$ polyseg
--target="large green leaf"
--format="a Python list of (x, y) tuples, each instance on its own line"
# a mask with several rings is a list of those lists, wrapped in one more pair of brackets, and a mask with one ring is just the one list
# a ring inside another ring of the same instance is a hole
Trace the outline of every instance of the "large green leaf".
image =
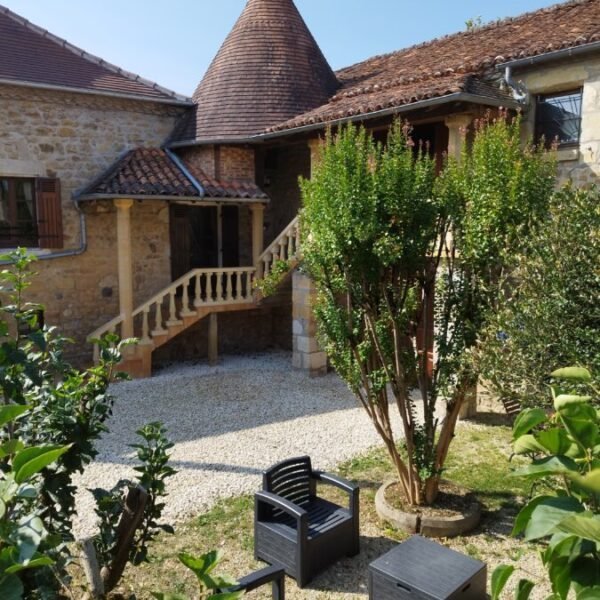
[(19, 553), (17, 562), (23, 564), (34, 558), (40, 543), (46, 533), (42, 520), (37, 516), (33, 516), (29, 515), (22, 518), (19, 522), (16, 530), (11, 537), (17, 548)]
[(515, 592), (515, 600), (528, 600), (530, 596), (532, 590), (534, 586), (534, 583), (527, 579), (521, 579), (518, 583)]
[(586, 382), (591, 381), (592, 377), (590, 372), (586, 369), (582, 367), (570, 366), (572, 367), (567, 367), (558, 369), (552, 372), (551, 375), (553, 378), (562, 380), (578, 382)]
[(533, 428), (547, 420), (546, 412), (540, 408), (524, 409), (517, 417), (513, 426), (513, 440), (517, 439), (523, 435), (530, 432)]
[(15, 482), (22, 483), (40, 471), (47, 466), (53, 463), (62, 455), (69, 450), (71, 445), (63, 446), (48, 445), (30, 448), (25, 449), (16, 455), (13, 461), (13, 469), (15, 472)]
[(516, 536), (524, 531), (528, 523), (535, 508), (546, 500), (554, 497), (552, 496), (538, 496), (534, 498), (521, 509), (516, 518), (511, 535)]
[(569, 434), (577, 444), (586, 449), (592, 449), (598, 442), (598, 434), (599, 430), (597, 422), (597, 414), (595, 409), (589, 404), (570, 404), (559, 410), (559, 415)]
[(596, 468), (582, 477), (580, 476), (573, 476), (573, 478), (577, 483), (578, 485), (591, 491), (600, 494), (600, 468)]
[(600, 586), (594, 586), (594, 587), (583, 589), (578, 592), (577, 591), (576, 600), (598, 600), (600, 597)]
[(548, 575), (552, 584), (552, 588), (556, 595), (562, 600), (566, 600), (568, 595), (571, 584), (571, 572), (569, 559), (566, 557), (562, 557), (557, 559), (552, 560), (548, 566)]
[(586, 404), (590, 401), (591, 397), (589, 396), (583, 396), (571, 394), (562, 394), (557, 396), (554, 400), (554, 406), (555, 410), (559, 411), (564, 409), (570, 406), (577, 405)]
[(501, 594), (508, 580), (516, 568), (511, 565), (500, 565), (494, 569), (491, 579), (491, 600), (499, 600)]
[(572, 443), (564, 429), (556, 427), (551, 429), (543, 430), (536, 434), (538, 442), (552, 455), (563, 455), (567, 453)]
[(534, 460), (533, 459), (532, 463), (514, 471), (512, 475), (517, 476), (535, 478), (543, 477), (551, 475), (578, 473), (579, 469), (577, 463), (569, 457), (563, 456), (552, 456)]
[(586, 513), (573, 515), (569, 516), (564, 519), (557, 525), (557, 529), (562, 532), (578, 536), (585, 539), (600, 543), (600, 516), (587, 512)]
[(13, 574), (7, 574), (0, 579), (0, 598), (3, 600), (22, 600), (24, 591), (23, 585), (18, 577)]
[(513, 452), (518, 455), (534, 453), (544, 453), (547, 451), (545, 447), (539, 443), (534, 435), (530, 434), (524, 434), (514, 441), (513, 446)]
[(8, 404), (0, 406), (0, 427), (1, 427), (8, 423), (13, 421), (31, 408), (27, 405)]
[(22, 564), (16, 564), (9, 567), (6, 570), (7, 573), (16, 573), (23, 570), (35, 568), (39, 568), (45, 566), (49, 566), (55, 563), (50, 557), (46, 556), (39, 556), (31, 559)]
[(23, 450), (24, 446), (23, 442), (17, 439), (13, 439), (6, 442), (0, 445), (0, 459), (1, 459), (14, 454)]
[(179, 560), (187, 567), (195, 573), (199, 578), (211, 572), (218, 564), (221, 561), (222, 555), (219, 551), (211, 551), (198, 557), (192, 555), (184, 552), (178, 555)]
[(585, 508), (574, 498), (566, 496), (564, 497), (549, 497), (536, 504), (531, 514), (525, 529), (525, 539), (529, 541), (545, 537), (552, 534), (557, 530), (557, 526), (565, 519), (575, 513), (585, 512)]

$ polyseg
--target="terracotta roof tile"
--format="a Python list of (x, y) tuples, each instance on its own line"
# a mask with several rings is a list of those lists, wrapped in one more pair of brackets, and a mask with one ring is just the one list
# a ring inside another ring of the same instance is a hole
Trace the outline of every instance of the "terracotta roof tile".
[[(267, 195), (251, 181), (220, 181), (209, 177), (202, 171), (192, 168), (181, 161), (185, 169), (181, 169), (165, 150), (157, 148), (137, 148), (127, 152), (77, 196), (79, 200), (89, 200), (115, 197), (147, 199), (164, 197), (197, 200), (205, 198), (254, 199), (268, 199)], [(202, 189), (202, 193), (198, 188), (198, 183)]]
[(123, 95), (168, 102), (191, 102), (187, 98), (108, 63), (78, 48), (40, 28), (0, 5), (0, 79), (17, 82), (79, 89), (98, 93)]
[(389, 107), (397, 107), (422, 99), (440, 97), (469, 88), (474, 92), (489, 96), (490, 88), (481, 87), (486, 77), (496, 64), (593, 42), (600, 41), (600, 0), (574, 0), (512, 18), (506, 19), (469, 31), (461, 32), (385, 55), (374, 57), (336, 72), (341, 87), (328, 103), (272, 127), (266, 131), (276, 131), (358, 115)]
[(207, 197), (212, 198), (231, 198), (250, 199), (254, 198), (259, 199), (268, 199), (267, 194), (260, 189), (253, 181), (245, 180), (237, 180), (229, 181), (217, 180), (208, 176), (205, 172), (187, 163), (186, 167), (203, 188)]
[(213, 139), (236, 139), (262, 132), (265, 128), (314, 108), (326, 102), (339, 86), (336, 78), (292, 0), (248, 0), (244, 10), (220, 49), (193, 95), (197, 107), (184, 125), (174, 136), (174, 140)]

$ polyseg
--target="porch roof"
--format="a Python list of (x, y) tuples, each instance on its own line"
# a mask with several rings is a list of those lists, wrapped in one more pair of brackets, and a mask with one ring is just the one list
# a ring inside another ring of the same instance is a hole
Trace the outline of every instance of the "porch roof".
[(384, 55), (376, 56), (335, 72), (341, 86), (326, 104), (266, 129), (266, 135), (312, 125), (329, 123), (393, 109), (400, 109), (427, 100), (451, 101), (453, 97), (468, 95), (477, 103), (495, 105), (511, 106), (512, 98), (500, 90), (497, 81), (499, 77), (496, 66), (513, 60), (548, 54), (560, 50), (592, 44), (600, 40), (600, 0), (571, 0), (571, 1), (470, 29)]
[(268, 196), (252, 181), (221, 181), (210, 177), (198, 168), (193, 168), (185, 163), (182, 159), (161, 148), (137, 148), (128, 151), (122, 156), (89, 185), (75, 196), (77, 201), (122, 198), (157, 200), (173, 200), (198, 201), (222, 200), (241, 201), (245, 200), (268, 201)]

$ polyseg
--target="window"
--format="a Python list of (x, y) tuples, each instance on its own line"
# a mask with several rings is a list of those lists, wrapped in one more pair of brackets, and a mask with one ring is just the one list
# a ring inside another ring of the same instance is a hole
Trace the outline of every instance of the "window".
[(554, 94), (538, 95), (536, 106), (536, 140), (544, 139), (547, 146), (557, 142), (561, 146), (579, 144), (581, 123), (582, 89)]
[(0, 178), (0, 247), (28, 246), (33, 247), (38, 245), (38, 238), (36, 212), (35, 185), (35, 179), (9, 178)]
[(0, 248), (9, 248), (18, 246), (46, 248), (63, 248), (62, 216), (60, 185), (59, 179), (54, 178), (26, 178), (6, 177), (0, 176)]

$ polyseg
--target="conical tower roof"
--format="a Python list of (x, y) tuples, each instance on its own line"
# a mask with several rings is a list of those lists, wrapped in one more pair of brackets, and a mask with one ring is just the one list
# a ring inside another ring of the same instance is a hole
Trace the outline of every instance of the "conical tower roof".
[(321, 105), (337, 90), (338, 81), (292, 0), (248, 0), (244, 10), (220, 49), (193, 95), (193, 99), (197, 104), (195, 126), (189, 127), (185, 137), (206, 140), (241, 138), (262, 132), (266, 128)]

